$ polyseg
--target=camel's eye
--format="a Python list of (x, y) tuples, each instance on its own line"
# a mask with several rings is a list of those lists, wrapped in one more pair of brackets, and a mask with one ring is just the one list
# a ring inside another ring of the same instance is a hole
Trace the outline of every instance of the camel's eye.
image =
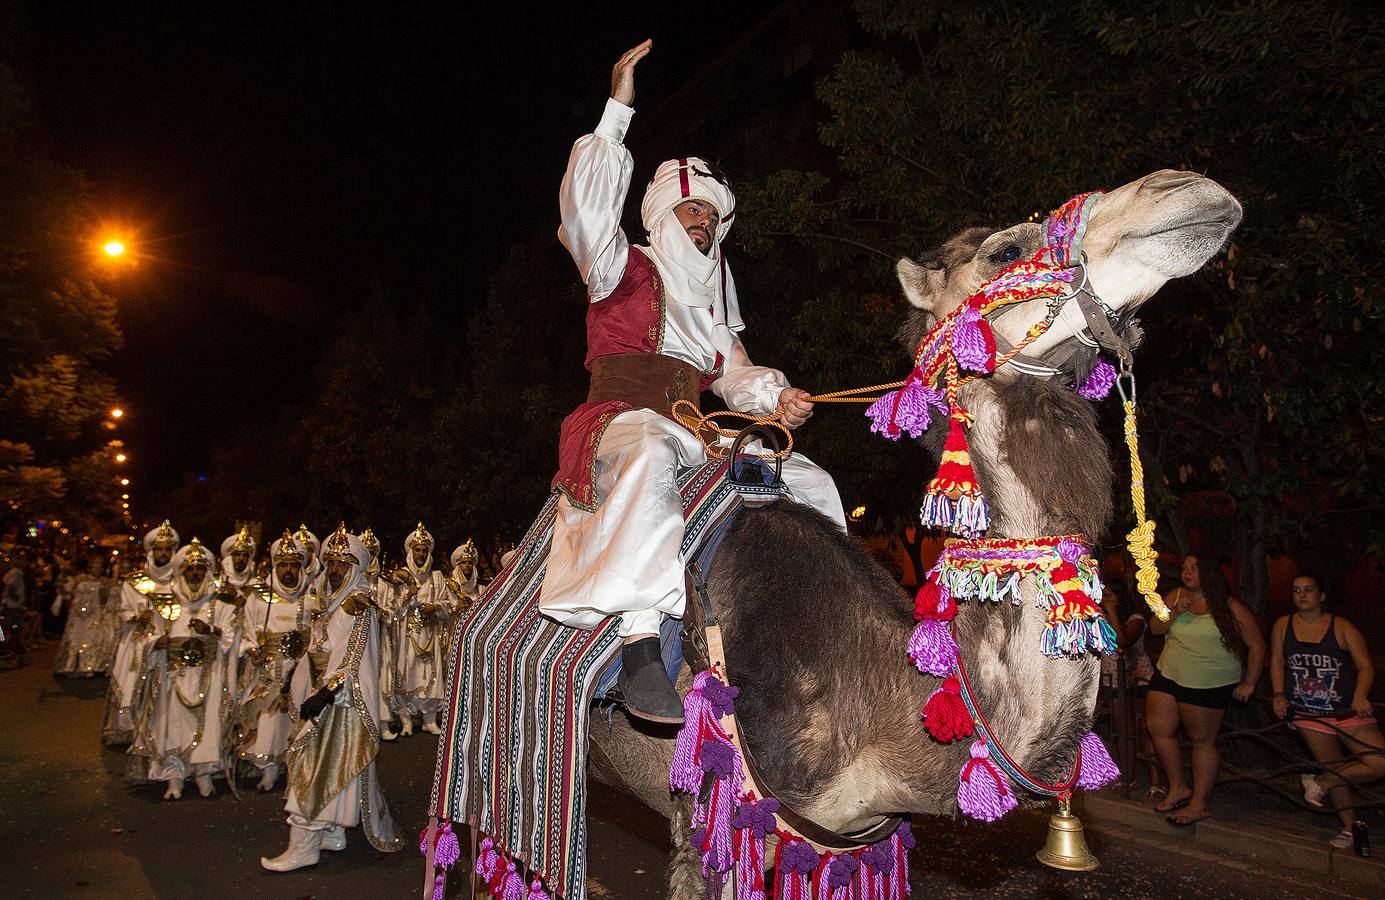
[(1019, 244), (1006, 244), (987, 258), (992, 262), (999, 265), (1007, 265), (1018, 260), (1022, 257), (1024, 250)]

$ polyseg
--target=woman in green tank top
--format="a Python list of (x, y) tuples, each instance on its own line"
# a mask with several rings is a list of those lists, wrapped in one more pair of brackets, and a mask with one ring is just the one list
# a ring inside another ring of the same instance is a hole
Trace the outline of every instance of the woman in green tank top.
[[(1210, 794), (1215, 786), (1220, 762), (1215, 740), (1230, 699), (1244, 702), (1251, 697), (1265, 660), (1265, 642), (1249, 608), (1229, 597), (1221, 567), (1209, 558), (1203, 568), (1192, 554), (1183, 561), (1183, 586), (1165, 596), (1173, 616), (1167, 623), (1152, 619), (1150, 630), (1167, 636), (1146, 701), (1146, 721), (1160, 762), (1168, 777), (1168, 794), (1154, 809), (1171, 814), (1167, 818), (1174, 825), (1188, 825), (1210, 816)], [(1191, 746), (1192, 786), (1185, 777), (1178, 738), (1179, 727), (1187, 733)]]

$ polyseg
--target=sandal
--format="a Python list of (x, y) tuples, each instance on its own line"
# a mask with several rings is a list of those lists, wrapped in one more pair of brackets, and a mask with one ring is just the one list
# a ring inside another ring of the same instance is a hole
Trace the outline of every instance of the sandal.
[(1177, 827), (1189, 827), (1202, 820), (1211, 818), (1212, 813), (1208, 813), (1198, 816), (1191, 816), (1187, 814), (1175, 815), (1166, 816), (1166, 821), (1170, 824)]

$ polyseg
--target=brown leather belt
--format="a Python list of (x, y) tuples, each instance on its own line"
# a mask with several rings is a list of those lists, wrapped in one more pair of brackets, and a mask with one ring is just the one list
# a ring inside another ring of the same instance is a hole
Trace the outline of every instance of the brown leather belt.
[(623, 401), (635, 408), (647, 408), (672, 419), (672, 406), (681, 399), (696, 404), (701, 392), (702, 372), (692, 365), (665, 355), (649, 353), (625, 353), (598, 357), (592, 361), (588, 403)]

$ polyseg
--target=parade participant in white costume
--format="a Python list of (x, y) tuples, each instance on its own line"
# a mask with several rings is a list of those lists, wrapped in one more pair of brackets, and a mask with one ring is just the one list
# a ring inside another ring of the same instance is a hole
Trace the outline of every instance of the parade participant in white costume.
[[(219, 602), (230, 605), (223, 642), (228, 649), (227, 658), (226, 685), (234, 692), (241, 683), (240, 657), (243, 652), (244, 616), (243, 609), (258, 582), (255, 569), (256, 542), (246, 526), (242, 526), (236, 533), (225, 538), (220, 545), (219, 577), (214, 596)], [(234, 694), (228, 713), (234, 712), (238, 695)]]
[(380, 667), (378, 713), (381, 724), (381, 739), (393, 742), (399, 735), (394, 728), (395, 710), (393, 705), (395, 645), (396, 631), (394, 618), (400, 582), (393, 574), (383, 571), (382, 546), (372, 529), (367, 528), (359, 535), (372, 560), (367, 570), (367, 580), (372, 590), (379, 620), (380, 640)]
[(443, 699), (447, 653), (445, 645), (451, 618), (457, 609), (458, 599), (449, 586), (443, 572), (432, 567), (434, 540), (421, 521), (405, 542), (407, 574), (395, 615), (396, 655), (394, 670), (394, 707), (401, 720), (401, 735), (411, 734), (413, 715), (420, 716), (422, 730), (434, 735), (442, 733), (437, 721)]
[(172, 599), (173, 557), (180, 540), (176, 531), (166, 519), (159, 527), (147, 533), (144, 538), (145, 562), (143, 568), (127, 574), (123, 579), (118, 610), (121, 630), (111, 670), (106, 710), (102, 731), (102, 741), (109, 746), (129, 744), (133, 738), (134, 721), (139, 713), (135, 706), (145, 694), (146, 655), (159, 633), (153, 622), (155, 616), (151, 598), (166, 602)]
[(452, 570), (449, 584), (460, 603), (459, 612), (462, 611), (479, 597), (481, 590), (479, 584), (478, 551), (473, 541), (469, 538), (465, 543), (455, 548), (450, 557)]
[(322, 554), (324, 569), (313, 604), (307, 655), (293, 672), (294, 694), (306, 697), (299, 710), (301, 721), (287, 754), (289, 846), (279, 857), (260, 859), (263, 868), (283, 872), (317, 864), (321, 850), (342, 850), (346, 843), (345, 828), (361, 825), (372, 848), (390, 853), (402, 847), (376, 776), (375, 761), (380, 745), (373, 699), (378, 696), (378, 631), (365, 571), (370, 557), (359, 539), (342, 528), (327, 538)]
[[(744, 328), (733, 279), (721, 248), (735, 214), (735, 196), (715, 166), (693, 156), (661, 163), (645, 193), (640, 211), (650, 244), (633, 248), (620, 225), (634, 164), (622, 140), (633, 116), (634, 68), (653, 46), (648, 40), (622, 56), (613, 69), (611, 96), (595, 132), (576, 141), (560, 191), (561, 239), (581, 271), (590, 300), (587, 313), (588, 366), (593, 375), (588, 400), (564, 421), (560, 443), (560, 469), (553, 486), (561, 492), (540, 604), (544, 614), (570, 627), (593, 628), (609, 616), (620, 616), (619, 632), (625, 641), (619, 687), (630, 712), (658, 722), (682, 722), (682, 704), (660, 660), (657, 634), (665, 616), (681, 617), (684, 609), (684, 562), (679, 555), (685, 528), (675, 474), (706, 461), (704, 446), (693, 433), (670, 418), (674, 399), (696, 400), (701, 389), (711, 388), (732, 410), (763, 415), (779, 413), (785, 426), (796, 429), (813, 413), (807, 392), (790, 386), (782, 371), (752, 364), (739, 335)], [(783, 477), (793, 496), (845, 527), (840, 498), (830, 476), (800, 454), (784, 459)]]
[(270, 548), (271, 567), (268, 583), (254, 582), (242, 610), (243, 629), (241, 643), (243, 655), (237, 719), (240, 729), (236, 755), (262, 772), (257, 787), (260, 791), (271, 791), (283, 767), (283, 760), (295, 723), (290, 714), (289, 678), (308, 646), (310, 583), (306, 576), (308, 550), (286, 531)]
[(85, 569), (73, 579), (69, 589), (68, 616), (63, 636), (54, 665), (55, 675), (91, 677), (109, 672), (115, 650), (116, 636), (113, 624), (119, 604), (108, 604), (108, 580), (99, 576), (100, 560), (93, 558), (85, 561)]
[(195, 538), (173, 556), (172, 600), (153, 599), (157, 637), (148, 656), (148, 697), (137, 720), (130, 755), (143, 761), (132, 769), (137, 779), (167, 783), (164, 799), (180, 799), (185, 779), (192, 774), (203, 797), (210, 796), (214, 790), (212, 776), (227, 768), (222, 748), (226, 648), (222, 642), (236, 607), (215, 601), (216, 584), (211, 574), (215, 560), (210, 550)]
[(309, 530), (305, 524), (300, 524), (299, 528), (292, 536), (307, 548), (309, 555), (309, 566), (307, 574), (310, 581), (316, 581), (322, 570), (322, 564), (320, 558), (321, 543), (313, 532)]

